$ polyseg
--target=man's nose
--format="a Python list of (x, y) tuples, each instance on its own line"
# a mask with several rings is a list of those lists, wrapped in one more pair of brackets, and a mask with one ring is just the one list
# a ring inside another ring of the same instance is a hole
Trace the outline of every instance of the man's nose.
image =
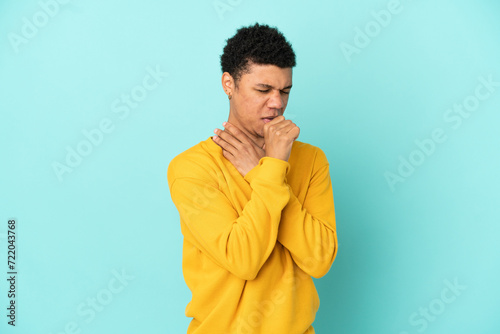
[(275, 109), (282, 109), (284, 106), (284, 100), (282, 95), (280, 91), (278, 90), (273, 90), (273, 91), (271, 94), (268, 104), (269, 107)]

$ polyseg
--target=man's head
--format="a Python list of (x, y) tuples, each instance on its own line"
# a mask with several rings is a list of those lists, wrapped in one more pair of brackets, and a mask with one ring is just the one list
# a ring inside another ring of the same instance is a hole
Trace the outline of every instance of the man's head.
[(263, 125), (267, 122), (266, 117), (275, 117), (283, 114), (288, 101), (288, 97), (292, 84), (292, 68), (296, 65), (295, 54), (291, 45), (279, 31), (266, 25), (255, 24), (254, 26), (240, 28), (232, 38), (228, 39), (221, 58), (221, 65), (223, 73), (222, 80), (223, 89), (231, 98), (230, 114), (228, 120), (256, 140), (263, 137)]

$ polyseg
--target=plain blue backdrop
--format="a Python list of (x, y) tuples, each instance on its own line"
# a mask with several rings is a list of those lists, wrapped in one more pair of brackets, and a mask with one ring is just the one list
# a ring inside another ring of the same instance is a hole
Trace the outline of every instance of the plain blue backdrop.
[[(220, 55), (225, 42), (240, 27), (259, 22), (278, 27), (291, 42), (298, 58), (293, 74), (293, 88), (285, 115), (301, 127), (300, 140), (323, 148), (330, 163), (338, 228), (339, 253), (328, 275), (316, 281), (321, 303), (314, 325), (318, 334), (500, 333), (499, 169), (500, 77), (500, 4), (495, 1), (408, 0), (360, 1), (249, 1), (242, 0), (198, 1), (5, 1), (0, 2), (0, 259), (1, 333), (45, 334), (74, 333), (185, 333), (189, 322), (183, 312), (191, 297), (181, 274), (182, 239), (178, 214), (170, 198), (166, 175), (168, 163), (177, 154), (205, 139), (227, 119), (229, 104), (221, 86)], [(16, 219), (16, 327), (8, 326), (7, 220)]]

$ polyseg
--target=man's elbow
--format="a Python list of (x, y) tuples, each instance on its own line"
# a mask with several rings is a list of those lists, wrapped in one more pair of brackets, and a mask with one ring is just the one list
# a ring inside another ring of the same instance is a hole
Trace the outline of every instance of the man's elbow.
[(335, 259), (337, 252), (337, 244), (336, 240), (329, 249), (330, 250), (321, 254), (316, 254), (315, 256), (307, 258), (303, 263), (303, 270), (311, 276), (315, 278), (320, 278), (326, 275), (329, 271)]
[(241, 279), (246, 280), (254, 280), (257, 276), (260, 270), (261, 269), (253, 266), (242, 266), (244, 267), (239, 267), (233, 268), (230, 271), (233, 275)]
[(331, 261), (326, 261), (323, 263), (315, 267), (310, 273), (311, 276), (317, 279), (321, 278), (326, 275), (329, 271), (333, 262), (333, 258)]
[(227, 266), (226, 268), (230, 273), (239, 278), (245, 280), (253, 280), (257, 277), (260, 270), (265, 262), (263, 258), (259, 257), (245, 256), (247, 257), (243, 257), (233, 258), (227, 262)]

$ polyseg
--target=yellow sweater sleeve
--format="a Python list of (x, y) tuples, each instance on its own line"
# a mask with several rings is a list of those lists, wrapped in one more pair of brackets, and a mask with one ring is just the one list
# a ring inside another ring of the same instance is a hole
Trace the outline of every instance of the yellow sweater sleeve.
[(316, 156), (315, 166), (320, 166), (313, 173), (305, 199), (301, 205), (290, 186), (290, 199), (283, 211), (278, 236), (278, 241), (289, 250), (295, 263), (306, 273), (316, 278), (324, 276), (329, 270), (335, 258), (338, 249), (334, 208), (333, 195), (328, 162), (323, 152), (319, 150)]
[(264, 157), (259, 161), (259, 165), (250, 171), (245, 178), (252, 189), (251, 195), (240, 216), (228, 199), (219, 189), (219, 183), (216, 177), (208, 172), (201, 169), (195, 164), (191, 165), (182, 161), (176, 161), (169, 167), (168, 176), (172, 200), (179, 211), (180, 217), (188, 230), (183, 232), (190, 242), (213, 261), (236, 276), (246, 280), (253, 280), (275, 247), (282, 210), (290, 199), (290, 190), (285, 181), (285, 176), (290, 166), (288, 162), (269, 157)]

